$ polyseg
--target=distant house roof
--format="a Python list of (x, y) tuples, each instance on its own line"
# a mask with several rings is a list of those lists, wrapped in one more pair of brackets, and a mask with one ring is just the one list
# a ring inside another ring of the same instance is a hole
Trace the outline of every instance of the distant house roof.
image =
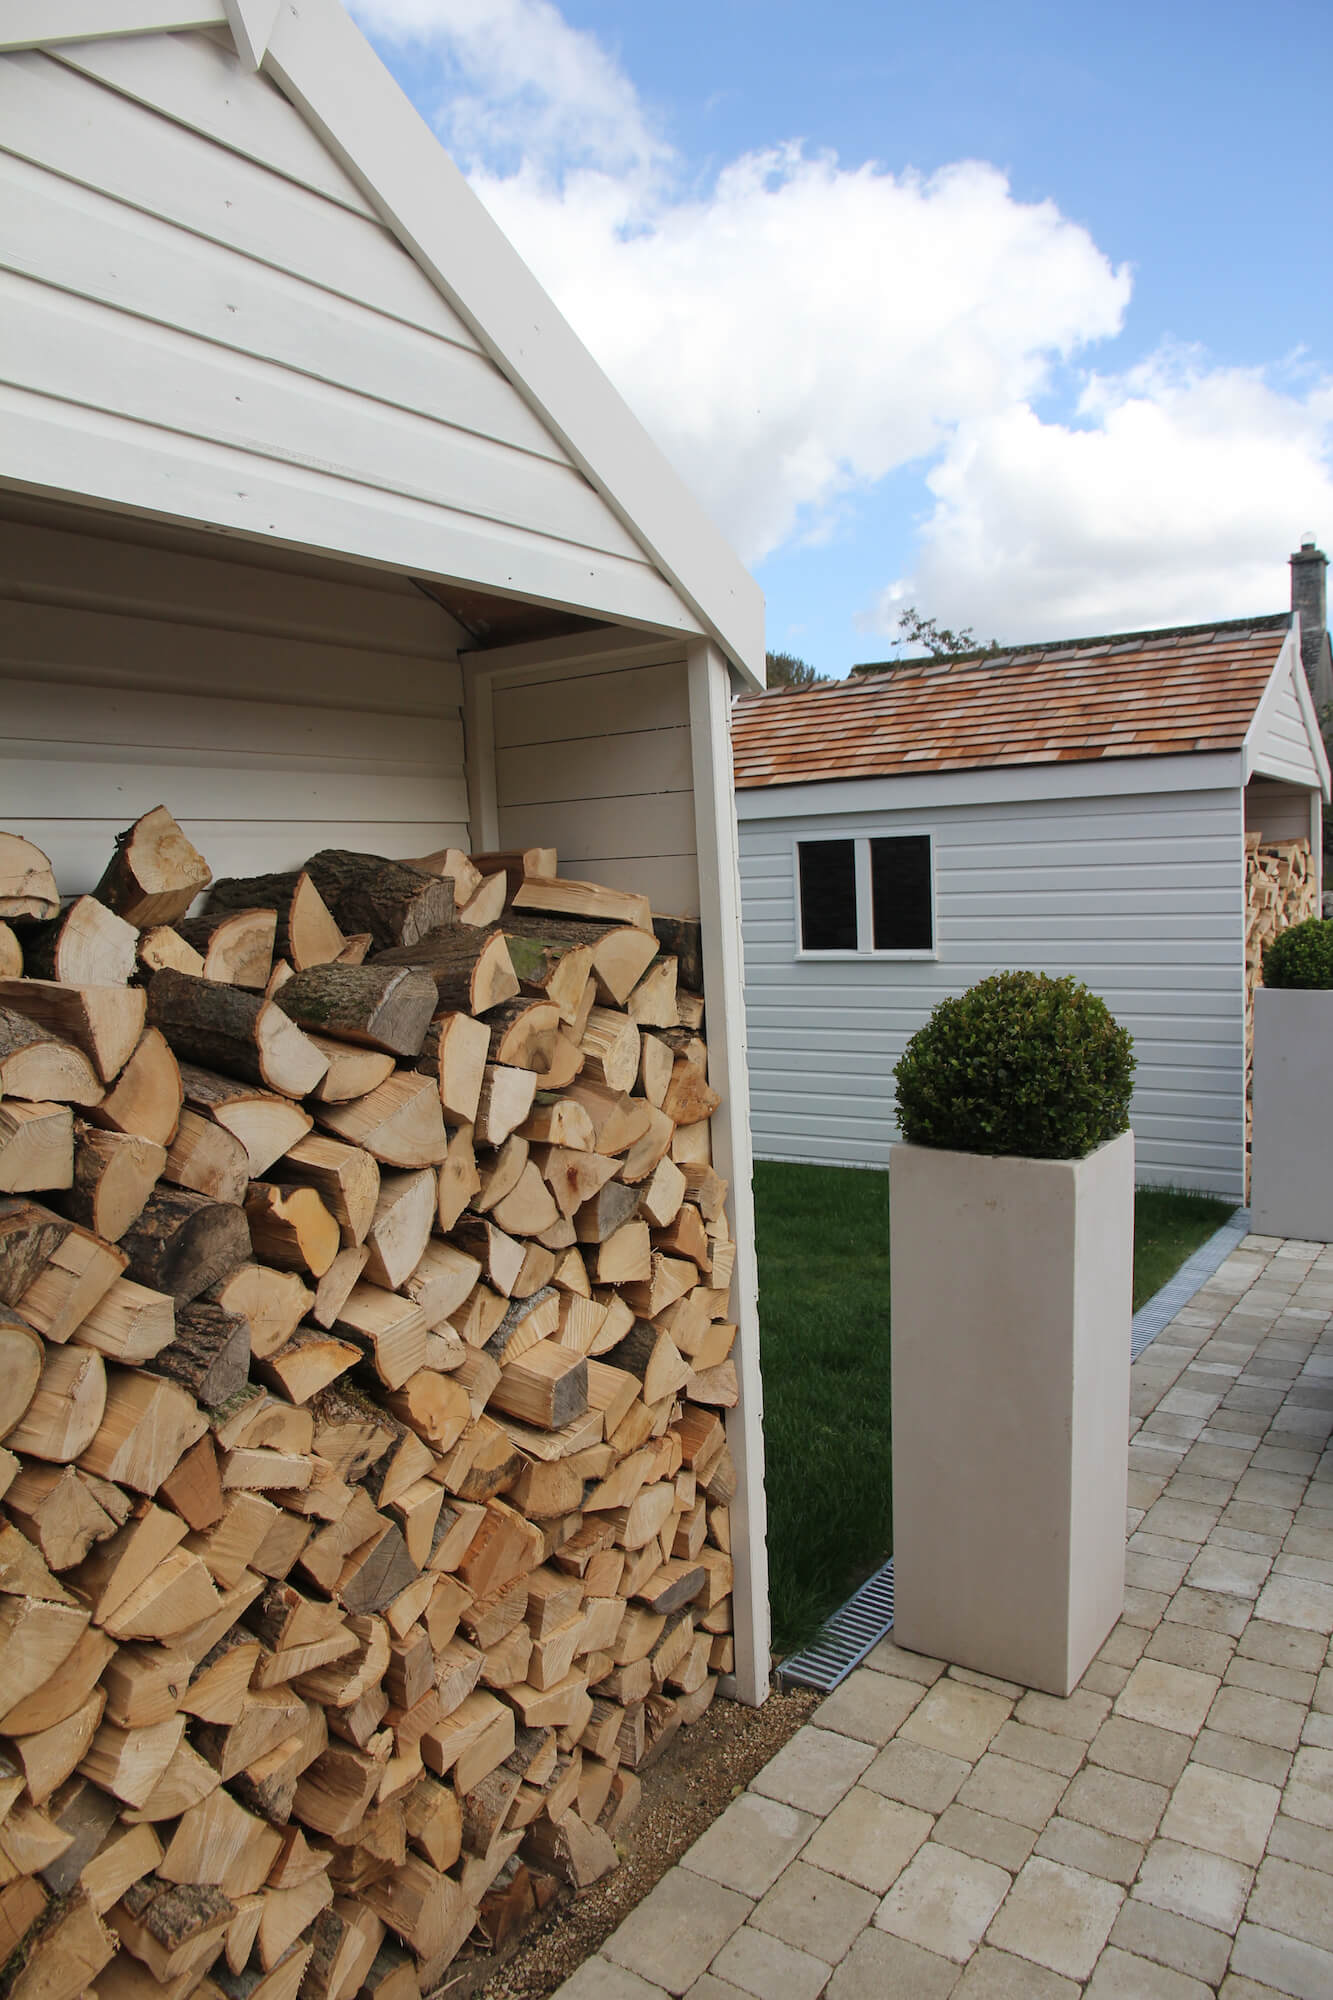
[(739, 699), (732, 714), (735, 781), (739, 789), (989, 767), (1240, 750), (1274, 670), (1292, 618), (1284, 612), (1252, 619), (1031, 646), (999, 654), (890, 662), (882, 668), (858, 668), (850, 680), (802, 689), (779, 689)]

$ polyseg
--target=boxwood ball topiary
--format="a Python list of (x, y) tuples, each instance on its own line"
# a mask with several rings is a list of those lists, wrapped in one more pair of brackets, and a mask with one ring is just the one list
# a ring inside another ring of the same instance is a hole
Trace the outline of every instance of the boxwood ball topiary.
[(1333, 989), (1333, 921), (1312, 918), (1282, 930), (1263, 952), (1262, 983), (1267, 987)]
[(903, 1138), (912, 1144), (988, 1154), (1078, 1159), (1127, 1129), (1134, 1070), (1131, 1035), (1117, 1023), (1101, 999), (1072, 978), (1014, 970), (988, 977), (959, 997), (943, 1000), (909, 1042), (895, 1070), (899, 1122)]

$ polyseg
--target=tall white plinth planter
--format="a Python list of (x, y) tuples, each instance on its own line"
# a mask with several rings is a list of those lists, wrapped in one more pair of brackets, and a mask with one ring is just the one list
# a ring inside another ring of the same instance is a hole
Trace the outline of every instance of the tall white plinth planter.
[(1123, 1609), (1134, 1202), (1132, 1133), (1124, 1133), (1080, 1161), (1030, 1160), (894, 1145), (890, 1163), (895, 1640), (902, 1646), (1062, 1696), (1074, 1687)]
[(1333, 990), (1261, 987), (1255, 992), (1251, 1178), (1251, 1227), (1256, 1233), (1325, 1242), (1333, 1241)]

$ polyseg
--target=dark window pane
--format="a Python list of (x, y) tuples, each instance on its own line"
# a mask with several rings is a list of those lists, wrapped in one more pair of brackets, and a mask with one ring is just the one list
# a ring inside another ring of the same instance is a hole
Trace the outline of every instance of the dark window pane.
[(855, 950), (857, 946), (854, 841), (847, 839), (798, 843), (800, 892), (801, 942), (803, 950)]
[(933, 943), (929, 835), (871, 839), (870, 843), (874, 945), (875, 950), (929, 950)]

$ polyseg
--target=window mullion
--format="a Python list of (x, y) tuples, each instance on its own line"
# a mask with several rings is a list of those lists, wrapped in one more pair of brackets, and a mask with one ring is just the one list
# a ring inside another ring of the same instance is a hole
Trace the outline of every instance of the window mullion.
[(870, 842), (868, 837), (857, 837), (855, 844), (855, 868), (857, 927), (857, 949), (859, 953), (871, 953), (874, 948), (873, 909)]

